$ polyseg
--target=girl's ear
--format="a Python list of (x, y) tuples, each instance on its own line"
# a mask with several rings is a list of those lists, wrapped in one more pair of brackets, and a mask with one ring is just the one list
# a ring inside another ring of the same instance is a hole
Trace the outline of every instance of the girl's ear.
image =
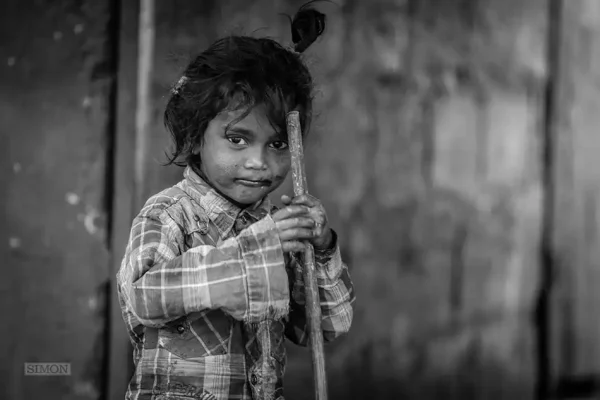
[(192, 152), (192, 154), (197, 156), (198, 155), (200, 154), (201, 148), (201, 144), (196, 144), (193, 149)]

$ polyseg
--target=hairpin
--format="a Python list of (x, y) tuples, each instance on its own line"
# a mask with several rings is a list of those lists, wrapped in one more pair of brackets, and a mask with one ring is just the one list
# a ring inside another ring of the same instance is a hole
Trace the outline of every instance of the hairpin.
[(188, 78), (186, 76), (182, 76), (178, 81), (173, 87), (170, 92), (174, 95), (179, 94), (179, 92), (183, 85), (187, 82)]

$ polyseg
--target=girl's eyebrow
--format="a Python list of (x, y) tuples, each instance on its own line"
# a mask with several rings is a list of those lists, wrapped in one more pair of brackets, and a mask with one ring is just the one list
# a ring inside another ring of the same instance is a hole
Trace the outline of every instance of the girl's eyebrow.
[[(243, 127), (236, 126), (232, 126), (228, 128), (225, 124), (224, 127), (225, 132), (233, 132), (245, 135), (251, 137), (257, 136), (253, 130)], [(287, 140), (287, 134), (283, 132), (275, 132), (271, 137), (272, 140)]]
[(241, 127), (224, 125), (223, 129), (227, 132), (234, 132), (250, 136), (255, 136), (255, 132), (252, 130), (247, 128)]

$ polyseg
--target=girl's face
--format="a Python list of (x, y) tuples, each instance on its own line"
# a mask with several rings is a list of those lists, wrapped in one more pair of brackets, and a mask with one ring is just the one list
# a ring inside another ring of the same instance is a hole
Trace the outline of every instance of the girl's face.
[(288, 146), (286, 132), (277, 132), (271, 125), (262, 106), (257, 106), (243, 119), (228, 127), (230, 123), (243, 114), (243, 110), (223, 112), (212, 120), (205, 131), (203, 144), (195, 148), (195, 153), (200, 155), (202, 175), (215, 189), (235, 204), (244, 207), (257, 202), (281, 185), (287, 175), (291, 165), (291, 158)]

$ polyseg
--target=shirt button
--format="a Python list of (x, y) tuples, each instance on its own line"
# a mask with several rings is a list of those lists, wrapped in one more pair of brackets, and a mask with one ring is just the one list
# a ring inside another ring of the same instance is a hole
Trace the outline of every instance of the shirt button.
[(208, 232), (208, 228), (207, 223), (206, 223), (203, 221), (201, 219), (198, 215), (194, 215), (194, 220), (195, 220), (200, 232), (202, 235), (206, 235)]
[(185, 331), (185, 327), (182, 325), (178, 325), (177, 327), (177, 331), (181, 334)]

